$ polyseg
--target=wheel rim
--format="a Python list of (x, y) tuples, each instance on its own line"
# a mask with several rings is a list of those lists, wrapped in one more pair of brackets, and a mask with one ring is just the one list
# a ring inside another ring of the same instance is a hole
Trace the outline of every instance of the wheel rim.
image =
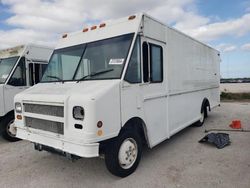
[(132, 167), (136, 160), (138, 155), (138, 147), (136, 141), (132, 138), (127, 138), (126, 141), (125, 139), (121, 145), (118, 156), (120, 166), (124, 169), (128, 169)]
[(13, 120), (9, 122), (6, 128), (6, 131), (9, 136), (14, 138), (15, 136), (16, 138), (16, 128), (14, 126), (14, 120)]
[(203, 122), (205, 118), (205, 115), (204, 110), (201, 114), (200, 122)]

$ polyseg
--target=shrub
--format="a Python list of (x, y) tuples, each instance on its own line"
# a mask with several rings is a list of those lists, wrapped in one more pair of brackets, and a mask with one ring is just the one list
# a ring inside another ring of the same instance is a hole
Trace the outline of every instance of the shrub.
[(235, 93), (225, 92), (221, 92), (221, 100), (249, 100), (250, 98), (250, 93)]

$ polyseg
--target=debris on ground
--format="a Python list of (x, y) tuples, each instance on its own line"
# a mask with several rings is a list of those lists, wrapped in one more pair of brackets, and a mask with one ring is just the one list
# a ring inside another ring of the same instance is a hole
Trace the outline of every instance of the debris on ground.
[(230, 141), (229, 134), (223, 133), (210, 133), (208, 134), (199, 141), (199, 143), (207, 143), (215, 145), (218, 149), (222, 149), (223, 148), (231, 143)]

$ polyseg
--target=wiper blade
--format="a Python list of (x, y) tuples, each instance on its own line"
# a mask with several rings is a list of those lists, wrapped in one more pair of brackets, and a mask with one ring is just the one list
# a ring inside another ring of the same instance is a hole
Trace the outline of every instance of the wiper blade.
[(47, 76), (45, 77), (52, 78), (53, 78), (63, 82), (64, 81), (60, 78), (56, 76)]
[(96, 72), (92, 72), (92, 73), (83, 77), (78, 80), (77, 79), (77, 83), (87, 78), (88, 77), (90, 77), (98, 75), (109, 72), (114, 70), (113, 67), (112, 69), (108, 69), (102, 70)]

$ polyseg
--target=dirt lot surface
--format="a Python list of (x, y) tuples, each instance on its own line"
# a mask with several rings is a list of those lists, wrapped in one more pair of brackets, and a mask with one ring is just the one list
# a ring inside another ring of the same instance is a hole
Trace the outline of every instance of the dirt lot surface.
[(250, 83), (223, 83), (221, 84), (220, 85), (220, 91), (223, 92), (239, 93), (250, 93)]
[[(215, 188), (219, 187), (228, 188), (250, 188), (250, 133), (240, 133), (230, 132), (231, 145), (220, 150), (212, 146), (197, 143), (204, 135), (205, 126), (199, 128), (191, 127), (187, 128), (163, 143), (152, 149), (144, 149), (141, 162), (135, 173), (124, 179), (113, 176), (105, 168), (104, 160), (99, 158), (89, 159), (82, 159), (72, 162), (63, 157), (48, 153), (35, 151), (32, 144), (25, 141), (14, 143), (9, 143), (0, 138), (0, 187), (26, 187), (61, 187), (88, 187), (92, 188), (101, 187), (117, 187), (121, 188), (126, 187), (134, 187), (143, 188), (147, 187), (186, 188)], [(250, 129), (250, 103), (222, 103), (221, 107), (214, 109), (205, 123), (206, 129), (215, 128), (227, 128), (231, 121), (236, 118), (241, 120), (244, 127)]]

